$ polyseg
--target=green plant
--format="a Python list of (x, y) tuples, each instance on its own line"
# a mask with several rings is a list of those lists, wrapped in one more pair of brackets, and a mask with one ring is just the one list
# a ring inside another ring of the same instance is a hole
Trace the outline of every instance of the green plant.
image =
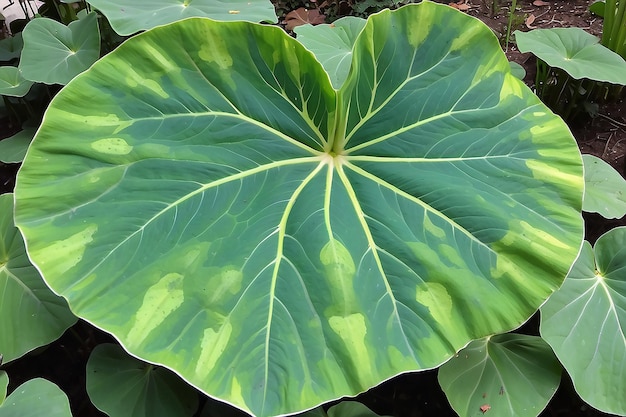
[(439, 369), (438, 380), (452, 406), (460, 416), (477, 415), (478, 411), (491, 411), (500, 416), (535, 417), (542, 411), (555, 393), (560, 382), (562, 369), (550, 346), (540, 337), (512, 333), (492, 336), (482, 339), (473, 341)]
[(43, 415), (54, 417), (71, 417), (70, 409), (68, 400), (65, 394), (54, 384), (42, 378), (36, 378), (28, 381), (21, 385), (16, 389), (6, 398), (7, 389), (9, 382), (8, 376), (4, 371), (0, 371), (0, 417), (39, 417)]
[(48, 344), (57, 338), (76, 321), (76, 317), (70, 312), (64, 300), (54, 295), (44, 283), (35, 267), (29, 261), (22, 237), (15, 226), (13, 219), (13, 194), (2, 194), (0, 198), (0, 298), (2, 302), (0, 306), (0, 353), (4, 362), (11, 361), (38, 347)]
[(166, 365), (204, 391), (259, 416), (293, 413), (345, 395), (353, 395), (398, 373), (437, 367), (471, 340), (516, 328), (560, 285), (577, 254), (581, 240), (582, 162), (568, 129), (512, 74), (494, 35), (481, 23), (443, 5), (427, 2), (372, 16), (353, 43), (351, 70), (330, 82), (328, 74), (312, 54), (279, 29), (243, 22), (220, 23), (203, 19), (188, 19), (135, 36), (73, 80), (52, 102), (19, 174), (16, 192), (16, 220), (28, 243), (29, 255), (53, 289), (65, 297), (76, 314), (116, 335), (126, 349), (149, 362)]
[(612, 0), (606, 1), (602, 0), (594, 3), (590, 6), (590, 10), (594, 13), (604, 18), (601, 44), (620, 55), (626, 59), (626, 2), (618, 0)]
[[(6, 110), (11, 112), (12, 120), (26, 131), (32, 131), (31, 127), (38, 126), (42, 114), (56, 89), (46, 86), (45, 90), (39, 90), (36, 98), (26, 96), (30, 90), (32, 96), (38, 90), (31, 87), (40, 83), (51, 85), (64, 85), (95, 62), (101, 55), (110, 51), (123, 41), (125, 36), (165, 23), (191, 16), (201, 16), (224, 20), (247, 20), (275, 22), (276, 18), (270, 0), (241, 0), (225, 2), (218, 0), (185, 1), (165, 0), (128, 4), (123, 1), (97, 1), (58, 2), (60, 0), (46, 0), (40, 11), (42, 14), (28, 21), (23, 30), (0, 42), (0, 90)], [(112, 27), (107, 19), (92, 9), (92, 5), (106, 14), (113, 23)], [(32, 105), (32, 101), (45, 102), (43, 106)], [(20, 132), (20, 143), (25, 133)]]
[(571, 377), (577, 392), (588, 403), (599, 410), (618, 415), (626, 415), (626, 368), (624, 364), (626, 356), (626, 338), (625, 334), (626, 312), (626, 227), (617, 227), (607, 232), (598, 239), (593, 247), (585, 241), (577, 260), (562, 286), (541, 308), (541, 324), (540, 331), (542, 338), (548, 342)]
[(598, 213), (604, 217), (618, 219), (626, 215), (626, 182), (622, 176), (614, 169), (600, 158), (590, 155), (583, 155), (583, 159), (585, 176), (585, 192), (583, 202), (583, 211), (588, 212)]
[(600, 44), (598, 38), (578, 28), (554, 28), (552, 29), (538, 29), (527, 32), (515, 31), (517, 46), (521, 52), (531, 52), (537, 56), (537, 72), (535, 86), (538, 96), (554, 111), (567, 120), (571, 120), (582, 113), (593, 113), (594, 88), (598, 81), (626, 86), (626, 60)]

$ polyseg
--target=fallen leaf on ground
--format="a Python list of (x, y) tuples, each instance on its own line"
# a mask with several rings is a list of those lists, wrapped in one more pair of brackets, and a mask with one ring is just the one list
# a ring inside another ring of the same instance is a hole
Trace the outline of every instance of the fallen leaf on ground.
[(325, 22), (325, 16), (316, 9), (312, 9), (310, 10), (302, 7), (288, 13), (285, 17), (286, 30), (292, 30), (296, 27), (301, 25), (308, 24), (317, 25)]
[(468, 3), (464, 1), (460, 1), (457, 3), (449, 3), (449, 6), (461, 11), (468, 11), (471, 7), (471, 6), (467, 4)]
[(535, 29), (536, 27), (537, 26), (532, 26), (536, 18), (534, 15), (535, 14), (531, 14), (526, 18), (525, 23), (525, 25), (530, 29)]

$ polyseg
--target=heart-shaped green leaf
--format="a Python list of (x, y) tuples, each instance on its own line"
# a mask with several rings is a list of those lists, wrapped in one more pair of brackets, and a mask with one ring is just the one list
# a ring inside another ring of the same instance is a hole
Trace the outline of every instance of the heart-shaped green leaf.
[(361, 18), (348, 16), (336, 21), (331, 25), (324, 24), (320, 25), (303, 25), (295, 28), (298, 40), (308, 49), (314, 53), (316, 57), (330, 77), (333, 87), (337, 89), (341, 87), (347, 76), (351, 66), (353, 46), (357, 37), (362, 30), (366, 21)]
[(67, 26), (48, 18), (37, 18), (28, 23), (23, 32), (24, 46), (19, 66), (25, 78), (29, 80), (49, 84), (67, 84), (70, 80), (93, 64), (99, 58), (100, 48), (100, 38), (96, 13), (92, 12), (83, 19), (72, 22)]
[(591, 155), (583, 155), (583, 159), (585, 176), (585, 191), (583, 201), (583, 210), (587, 212), (595, 212), (600, 214), (606, 218), (620, 218), (626, 215), (626, 182), (620, 174), (608, 164), (601, 159)]
[(598, 0), (600, 1), (596, 1), (589, 6), (589, 11), (601, 17), (604, 17), (605, 6), (606, 4), (604, 0)]
[(3, 95), (17, 97), (22, 97), (28, 93), (34, 82), (29, 81), (24, 78), (21, 72), (17, 67), (11, 66), (0, 67), (0, 95)]
[(575, 387), (582, 399), (601, 411), (626, 416), (626, 314), (626, 227), (618, 227), (602, 235), (593, 247), (586, 241), (577, 260), (562, 287), (541, 307), (541, 335), (551, 346), (572, 379)]
[(309, 51), (279, 28), (249, 23), (189, 19), (135, 36), (70, 83), (53, 101), (17, 177), (17, 222), (26, 237), (30, 255), (52, 287), (67, 298), (74, 311), (97, 326), (113, 333), (134, 356), (172, 368), (196, 387), (258, 416), (294, 413), (344, 395), (354, 395), (398, 373), (438, 366), (471, 340), (519, 326), (560, 285), (577, 254), (582, 238), (582, 164), (579, 151), (566, 125), (509, 72), (509, 65), (492, 32), (478, 21), (444, 5), (427, 2), (373, 15), (355, 42), (351, 72), (339, 91), (334, 90), (324, 69)]
[(57, 338), (76, 321), (63, 299), (53, 294), (45, 284), (38, 272), (28, 259), (22, 237), (13, 222), (13, 194), (2, 194), (0, 198), (0, 301), (0, 351), (5, 362), (15, 359), (35, 348), (48, 344)]
[(559, 386), (562, 369), (550, 347), (539, 337), (516, 334), (504, 334), (473, 341), (439, 369), (438, 380), (454, 410), (462, 417), (480, 415), (481, 411), (502, 417), (536, 417), (546, 406)]
[(363, 404), (355, 401), (343, 401), (329, 408), (328, 412), (325, 412), (321, 406), (306, 412), (293, 417), (378, 417), (380, 416)]
[(17, 163), (22, 161), (36, 131), (36, 128), (27, 128), (10, 137), (0, 140), (0, 162), (7, 163)]
[(0, 61), (4, 62), (8, 62), (14, 59), (19, 58), (23, 47), (23, 41), (21, 31), (13, 36), (10, 36), (4, 39), (0, 40)]
[(523, 80), (526, 75), (526, 72), (524, 68), (519, 64), (513, 61), (510, 61), (509, 63), (511, 71), (512, 74), (517, 78), (521, 80)]
[(169, 370), (144, 363), (130, 356), (118, 345), (110, 344), (103, 344), (96, 347), (91, 354), (87, 366), (87, 391), (91, 400), (96, 407), (111, 416), (120, 417), (163, 417), (176, 416), (180, 417), (191, 416), (196, 412), (198, 405), (198, 393)]
[(330, 408), (327, 413), (328, 417), (378, 417), (379, 415), (375, 413), (367, 407), (359, 402), (353, 401), (343, 401), (338, 404)]
[(531, 52), (552, 67), (564, 69), (574, 79), (588, 78), (588, 79), (616, 84), (626, 85), (626, 61), (619, 55), (600, 44), (598, 38), (579, 28), (552, 28), (550, 29), (536, 29), (529, 32), (515, 31), (515, 38), (520, 52)]
[(226, 21), (276, 22), (277, 20), (273, 4), (268, 0), (136, 0), (132, 1), (124, 0), (90, 0), (89, 3), (102, 12), (109, 20), (113, 29), (120, 35), (129, 35), (161, 25), (192, 17), (207, 17), (215, 20)]
[(26, 382), (18, 387), (6, 398), (4, 402), (0, 402), (0, 417), (72, 417), (68, 399), (64, 392), (55, 384), (44, 379), (36, 378)]

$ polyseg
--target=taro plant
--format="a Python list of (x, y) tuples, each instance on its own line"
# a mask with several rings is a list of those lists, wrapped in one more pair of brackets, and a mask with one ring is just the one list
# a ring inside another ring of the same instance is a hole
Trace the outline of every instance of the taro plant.
[(532, 52), (537, 58), (537, 72), (535, 86), (538, 96), (551, 108), (567, 120), (572, 120), (577, 116), (586, 112), (593, 115), (597, 112), (597, 94), (593, 91), (599, 83), (609, 83), (617, 85), (626, 85), (626, 61), (620, 56), (599, 43), (599, 39), (579, 28), (555, 28), (551, 29), (536, 29), (529, 32), (516, 31), (515, 35), (518, 48), (521, 52)]
[(30, 257), (52, 290), (66, 298), (74, 314), (115, 335), (126, 350), (150, 363), (165, 365), (202, 391), (259, 417), (294, 413), (346, 395), (354, 395), (398, 373), (438, 367), (470, 341), (512, 329), (524, 322), (560, 285), (577, 255), (582, 238), (582, 161), (567, 126), (513, 75), (495, 37), (485, 25), (444, 5), (427, 2), (373, 15), (358, 33), (349, 52), (350, 68), (330, 77), (326, 67), (309, 51), (279, 28), (245, 22), (221, 22), (193, 17), (136, 35), (74, 79), (53, 99), (17, 178), (15, 220), (27, 242)]
[(626, 390), (626, 338), (625, 334), (626, 310), (626, 227), (618, 227), (607, 232), (598, 239), (593, 247), (585, 241), (580, 254), (562, 286), (541, 308), (541, 335), (550, 345), (572, 379), (577, 392), (585, 401), (597, 409), (617, 415), (626, 415), (626, 398), (623, 394)]
[(0, 416), (5, 417), (38, 417), (44, 415), (51, 417), (71, 417), (69, 402), (64, 392), (57, 386), (51, 382), (41, 378), (36, 378), (28, 381), (21, 385), (8, 396), (6, 396), (9, 379), (5, 371), (0, 371)]
[(2, 194), (0, 198), (0, 300), (0, 353), (4, 362), (8, 362), (21, 356), (34, 349), (47, 344), (56, 339), (76, 321), (76, 317), (70, 312), (64, 300), (52, 293), (42, 280), (39, 273), (29, 260), (22, 238), (13, 221), (13, 194)]

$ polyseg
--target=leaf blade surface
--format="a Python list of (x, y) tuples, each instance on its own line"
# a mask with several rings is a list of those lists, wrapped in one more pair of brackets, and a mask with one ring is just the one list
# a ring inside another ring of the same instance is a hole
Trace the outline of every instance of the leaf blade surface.
[[(355, 43), (351, 73), (339, 91), (333, 90), (328, 76), (310, 52), (276, 28), (241, 22), (220, 23), (202, 19), (190, 19), (137, 35), (73, 81), (52, 103), (17, 181), (18, 224), (29, 240), (30, 254), (50, 282), (84, 318), (117, 335), (126, 349), (143, 359), (170, 367), (199, 389), (258, 416), (298, 412), (342, 395), (353, 395), (400, 372), (436, 367), (471, 339), (515, 327), (525, 320), (562, 281), (581, 240), (582, 171), (580, 157), (567, 128), (508, 72), (508, 63), (488, 29), (446, 7), (428, 3), (373, 17)], [(451, 44), (463, 50), (466, 32), (451, 33), (446, 22), (452, 16), (492, 46), (482, 65), (471, 61), (471, 95), (452, 85), (456, 98), (436, 100), (428, 74), (452, 82), (465, 56), (437, 52)], [(406, 96), (421, 88), (429, 93), (415, 106), (405, 108)], [(382, 60), (393, 50), (401, 50), (397, 72)], [(415, 34), (408, 22), (434, 18), (434, 24)], [(52, 154), (56, 160), (42, 172), (35, 162)], [(61, 246), (69, 255), (60, 262), (51, 256)], [(82, 105), (88, 97), (99, 97), (97, 109)], [(400, 33), (386, 38), (372, 33), (389, 31), (395, 25)], [(423, 66), (415, 75), (405, 71), (403, 66)], [(81, 128), (57, 135), (70, 122)], [(54, 189), (58, 198), (38, 205)], [(59, 181), (36, 181), (43, 174)], [(455, 130), (444, 126), (456, 117)], [(532, 267), (531, 280), (521, 269)], [(468, 187), (478, 187), (482, 201)]]

